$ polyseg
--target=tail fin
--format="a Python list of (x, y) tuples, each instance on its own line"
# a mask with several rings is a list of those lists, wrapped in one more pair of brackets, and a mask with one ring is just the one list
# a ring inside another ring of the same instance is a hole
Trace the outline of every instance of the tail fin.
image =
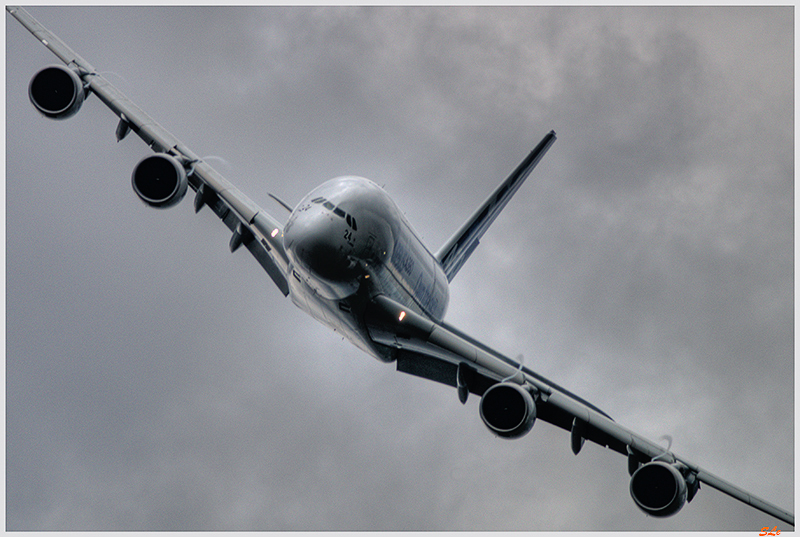
[(437, 252), (436, 257), (450, 282), (478, 245), (480, 239), (533, 169), (538, 163), (556, 139), (555, 131), (551, 131), (542, 140), (510, 175), (486, 200), (475, 212), (470, 218)]

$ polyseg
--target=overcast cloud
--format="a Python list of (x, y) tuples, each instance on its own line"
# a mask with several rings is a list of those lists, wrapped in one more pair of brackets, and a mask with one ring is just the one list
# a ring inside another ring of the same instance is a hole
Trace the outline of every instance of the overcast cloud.
[[(341, 174), (357, 174), (382, 183), (434, 251), (551, 128), (559, 138), (453, 282), (447, 320), (599, 406), (622, 424), (651, 438), (672, 435), (674, 451), (756, 495), (794, 509), (793, 217), (794, 167), (793, 8), (419, 8), (47, 8), (28, 10), (197, 154), (221, 157), (212, 164), (275, 217), (288, 215), (266, 195), (271, 191), (292, 205), (317, 184)], [(361, 352), (292, 306), (244, 250), (228, 253), (228, 232), (207, 209), (194, 216), (190, 201), (168, 211), (149, 210), (130, 191), (130, 170), (148, 150), (135, 136), (116, 144), (114, 116), (94, 97), (68, 122), (42, 119), (26, 99), (29, 76), (57, 59), (6, 13), (6, 183), (7, 205), (6, 517), (8, 530), (757, 530), (780, 523), (706, 486), (681, 513), (665, 521), (647, 517), (631, 502), (625, 458), (592, 444), (573, 457), (567, 434), (543, 422), (517, 442), (494, 438), (480, 421), (476, 397), (462, 407), (452, 389), (398, 373)]]

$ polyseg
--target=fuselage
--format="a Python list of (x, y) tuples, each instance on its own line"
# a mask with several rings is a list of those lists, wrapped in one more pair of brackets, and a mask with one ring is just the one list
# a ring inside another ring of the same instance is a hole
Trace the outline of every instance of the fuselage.
[(389, 195), (375, 183), (361, 177), (347, 176), (327, 181), (306, 195), (293, 211), (284, 228), (283, 243), (290, 265), (289, 287), (293, 302), (300, 308), (346, 337), (356, 345), (383, 361), (392, 361), (392, 349), (376, 344), (370, 339), (366, 326), (366, 305), (375, 296), (384, 295), (435, 321), (442, 321), (449, 299), (448, 281), (439, 263), (419, 238)]

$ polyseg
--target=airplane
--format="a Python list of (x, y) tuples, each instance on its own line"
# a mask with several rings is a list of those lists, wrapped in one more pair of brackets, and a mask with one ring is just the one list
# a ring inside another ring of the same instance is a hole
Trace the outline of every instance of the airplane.
[(617, 424), (605, 412), (562, 387), (444, 322), (451, 282), (478, 245), (480, 239), (557, 138), (552, 130), (435, 254), (424, 245), (395, 203), (381, 187), (361, 177), (340, 177), (324, 183), (291, 208), (288, 221), (281, 225), (117, 90), (90, 65), (21, 8), (10, 6), (6, 9), (65, 64), (43, 68), (32, 78), (28, 94), (36, 109), (46, 117), (63, 120), (77, 113), (85, 100), (93, 93), (120, 118), (115, 135), (120, 141), (134, 131), (154, 152), (135, 165), (131, 180), (134, 191), (147, 206), (169, 208), (181, 201), (192, 188), (196, 212), (207, 206), (232, 231), (229, 247), (232, 253), (244, 245), (284, 296), (290, 297), (294, 304), (382, 362), (395, 363), (399, 371), (452, 386), (463, 404), (471, 394), (480, 398), (479, 410), (482, 421), (493, 434), (506, 438), (520, 438), (529, 432), (538, 418), (569, 432), (572, 453), (579, 454), (587, 440), (626, 455), (631, 478), (629, 491), (636, 505), (651, 517), (672, 516), (693, 499), (702, 482), (793, 526), (794, 514), (753, 496), (657, 444)]

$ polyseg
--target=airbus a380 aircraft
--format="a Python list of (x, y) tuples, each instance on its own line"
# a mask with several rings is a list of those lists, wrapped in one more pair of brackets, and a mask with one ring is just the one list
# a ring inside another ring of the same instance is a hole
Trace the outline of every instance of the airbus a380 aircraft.
[(20, 7), (6, 9), (65, 64), (43, 68), (30, 80), (29, 97), (39, 113), (56, 120), (73, 116), (93, 93), (119, 117), (116, 135), (119, 141), (134, 131), (154, 152), (134, 166), (131, 185), (138, 196), (151, 207), (168, 208), (180, 202), (191, 187), (197, 212), (207, 205), (231, 231), (230, 250), (246, 247), (285, 296), (309, 314), (348, 338), (352, 343), (383, 362), (396, 362), (398, 370), (455, 387), (459, 399), (465, 403), (470, 393), (480, 398), (480, 417), (494, 435), (518, 439), (531, 430), (537, 418), (569, 431), (571, 450), (578, 455), (587, 439), (627, 456), (630, 475), (630, 493), (637, 506), (653, 517), (671, 516), (694, 498), (702, 482), (793, 526), (794, 514), (748, 493), (620, 425), (595, 406), (444, 322), (449, 284), (477, 246), (479, 240), (557, 138), (550, 131), (514, 171), (435, 254), (430, 252), (383, 189), (365, 178), (341, 177), (324, 183), (300, 201), (284, 226), (253, 202), (117, 90), (89, 64)]

